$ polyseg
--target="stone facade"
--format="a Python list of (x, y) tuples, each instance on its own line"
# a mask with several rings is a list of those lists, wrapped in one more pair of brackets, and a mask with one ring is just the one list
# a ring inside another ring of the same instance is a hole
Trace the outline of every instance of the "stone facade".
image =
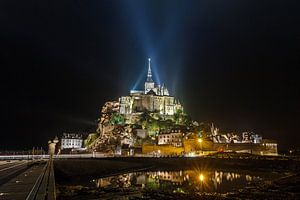
[(119, 98), (120, 111), (118, 111), (122, 114), (130, 114), (142, 112), (144, 111), (157, 112), (162, 115), (174, 115), (179, 109), (183, 110), (181, 105), (178, 101), (177, 102), (173, 96), (160, 96), (153, 94), (143, 94), (137, 93), (139, 94), (133, 94), (129, 96), (123, 96)]
[(173, 132), (165, 134), (160, 134), (158, 137), (158, 145), (161, 145), (168, 144), (172, 145), (176, 147), (181, 147), (182, 145), (183, 133), (179, 130), (173, 130)]
[(143, 154), (160, 155), (158, 156), (165, 155), (182, 155), (183, 151), (184, 153), (184, 148), (182, 147), (175, 147), (172, 145), (161, 145), (147, 144), (143, 144), (142, 147), (142, 152)]
[(131, 90), (129, 96), (123, 96), (119, 98), (119, 111), (121, 114), (128, 115), (141, 112), (148, 111), (153, 112), (157, 112), (162, 115), (173, 115), (179, 110), (183, 110), (182, 106), (179, 101), (174, 98), (174, 97), (169, 95), (169, 91), (165, 85), (158, 85), (153, 81), (150, 63), (150, 58), (149, 62), (147, 78), (144, 85), (145, 87), (143, 91), (137, 90)]
[(82, 134), (81, 136), (81, 134), (69, 133), (64, 133), (62, 138), (61, 141), (61, 150), (66, 149), (72, 149), (81, 148), (83, 144)]
[(186, 153), (198, 151), (226, 151), (241, 152), (254, 154), (257, 155), (276, 155), (278, 154), (277, 149), (277, 144), (275, 141), (271, 140), (265, 140), (267, 139), (262, 140), (262, 143), (215, 143), (211, 141), (204, 141), (201, 143), (198, 142), (197, 139), (187, 139), (183, 141), (184, 150)]
[(181, 155), (182, 153), (186, 154), (194, 152), (224, 152), (228, 151), (249, 153), (256, 155), (278, 155), (277, 148), (277, 143), (272, 140), (263, 140), (261, 144), (249, 143), (214, 143), (211, 141), (203, 141), (199, 144), (198, 139), (184, 139), (182, 147), (177, 147), (171, 144), (164, 144), (160, 145), (150, 144), (142, 144), (142, 154), (163, 155)]

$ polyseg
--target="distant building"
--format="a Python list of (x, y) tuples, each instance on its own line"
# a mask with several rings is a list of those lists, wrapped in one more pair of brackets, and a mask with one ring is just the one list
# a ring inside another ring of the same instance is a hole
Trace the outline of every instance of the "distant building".
[(137, 137), (142, 138), (143, 138), (143, 139), (147, 137), (147, 131), (144, 129), (137, 129), (135, 130), (136, 132)]
[(256, 143), (254, 144), (261, 143), (262, 141), (262, 136), (261, 136), (258, 134), (251, 132), (243, 132), (242, 135), (242, 143)]
[(61, 141), (61, 150), (66, 149), (75, 149), (82, 148), (83, 142), (82, 136), (81, 134), (71, 133), (63, 133), (63, 135)]
[(262, 138), (263, 137), (258, 134), (254, 134), (252, 135), (253, 141), (253, 143), (257, 144), (258, 143), (262, 143), (263, 138), (262, 140)]
[(167, 144), (172, 145), (176, 147), (181, 147), (182, 145), (183, 138), (183, 134), (181, 130), (180, 129), (178, 130), (173, 130), (169, 133), (160, 134), (158, 137), (158, 145), (162, 145)]
[(261, 144), (264, 148), (260, 153), (262, 155), (278, 155), (278, 146), (276, 141), (274, 140), (266, 139), (262, 139)]
[(148, 72), (146, 81), (144, 91), (135, 90), (131, 90), (129, 96), (124, 96), (120, 97), (119, 102), (120, 108), (119, 112), (122, 114), (131, 114), (140, 112), (144, 112), (145, 110), (153, 112), (157, 112), (162, 115), (174, 115), (177, 110), (183, 110), (182, 106), (179, 101), (174, 98), (174, 97), (169, 95), (168, 89), (163, 85), (158, 85), (153, 81), (150, 63), (150, 59), (149, 58)]

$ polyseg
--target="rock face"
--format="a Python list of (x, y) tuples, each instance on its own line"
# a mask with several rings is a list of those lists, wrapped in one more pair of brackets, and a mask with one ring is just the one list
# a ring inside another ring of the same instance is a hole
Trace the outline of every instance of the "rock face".
[(157, 142), (157, 135), (162, 132), (167, 132), (176, 126), (186, 127), (182, 112), (177, 113), (171, 116), (169, 115), (163, 115), (156, 111), (151, 112), (147, 110), (138, 113), (128, 114), (124, 114), (120, 113), (120, 103), (117, 101), (111, 101), (105, 103), (101, 110), (101, 115), (98, 122), (98, 126), (97, 130), (98, 136), (94, 141), (90, 142), (87, 148), (93, 151), (109, 152), (112, 153), (121, 148), (124, 147), (128, 148), (133, 147), (142, 147), (143, 142), (150, 143)]
[(101, 116), (99, 120), (97, 131), (99, 136), (89, 147), (89, 149), (98, 151), (107, 152), (112, 152), (119, 147), (125, 145), (129, 146), (133, 145), (134, 139), (132, 128), (132, 125), (128, 124), (125, 124), (125, 120), (124, 116), (119, 113), (119, 102), (113, 101), (111, 102), (106, 102), (104, 106), (102, 107), (101, 112)]

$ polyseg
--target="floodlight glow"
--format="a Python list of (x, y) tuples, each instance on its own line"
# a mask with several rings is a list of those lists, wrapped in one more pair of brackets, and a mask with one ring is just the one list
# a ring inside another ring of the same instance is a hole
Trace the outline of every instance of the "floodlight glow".
[(134, 85), (131, 90), (136, 90), (140, 88), (141, 87), (141, 83), (145, 81), (143, 80), (145, 77), (145, 73), (147, 73), (146, 69), (147, 70), (144, 66), (143, 69), (140, 74), (138, 78), (134, 84)]
[[(145, 76), (147, 79), (147, 75), (149, 74), (149, 67), (151, 67), (151, 73), (152, 71), (151, 76), (151, 78), (158, 83), (159, 86), (161, 84), (160, 81), (155, 65), (153, 65), (153, 62), (151, 62), (151, 58), (149, 56), (148, 61), (148, 69), (147, 69), (144, 64), (143, 69), (143, 70), (136, 81), (131, 89), (131, 90), (135, 91), (134, 90), (140, 89), (141, 85), (141, 83), (145, 81)], [(151, 66), (149, 65), (151, 64)], [(146, 73), (146, 77), (145, 75)]]

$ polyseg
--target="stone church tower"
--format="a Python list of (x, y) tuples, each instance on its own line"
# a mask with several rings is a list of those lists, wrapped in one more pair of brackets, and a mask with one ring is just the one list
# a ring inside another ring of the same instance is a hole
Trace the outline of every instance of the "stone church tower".
[(156, 85), (152, 78), (151, 65), (151, 60), (152, 59), (148, 58), (148, 69), (147, 78), (145, 82), (145, 86), (144, 90), (138, 90), (130, 91), (130, 96), (121, 96), (119, 99), (119, 109), (121, 114), (129, 115), (134, 113), (136, 114), (141, 113), (147, 110), (151, 112), (156, 112), (162, 115), (174, 115), (178, 110), (182, 110), (183, 108), (181, 104), (174, 97), (170, 95), (166, 86), (164, 85)]
[(155, 88), (155, 84), (152, 78), (151, 65), (151, 60), (152, 59), (148, 58), (148, 68), (147, 79), (145, 83), (145, 92), (143, 93), (147, 94), (149, 91), (154, 89)]

